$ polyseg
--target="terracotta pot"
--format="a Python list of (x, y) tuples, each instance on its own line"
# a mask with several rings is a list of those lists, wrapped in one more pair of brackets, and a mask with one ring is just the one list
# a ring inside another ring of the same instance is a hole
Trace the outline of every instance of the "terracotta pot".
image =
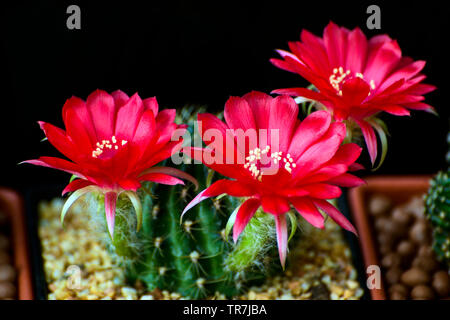
[[(394, 205), (402, 203), (409, 200), (413, 196), (425, 193), (428, 189), (431, 176), (379, 176), (375, 177), (370, 177), (365, 179), (368, 184), (349, 190), (348, 197), (350, 207), (355, 224), (359, 234), (359, 242), (361, 249), (366, 270), (368, 266), (373, 265), (380, 266), (375, 235), (369, 214), (367, 208), (367, 199), (373, 194), (384, 194), (389, 197)], [(371, 289), (370, 293), (373, 300), (386, 300), (386, 293), (382, 284), (381, 289)]]
[(17, 273), (17, 285), (18, 299), (23, 300), (33, 300), (33, 289), (31, 273), (31, 268), (29, 256), (25, 218), (23, 208), (23, 203), (22, 199), (15, 191), (4, 188), (0, 188), (0, 209), (10, 217), (11, 229), (11, 234), (13, 246), (13, 250), (14, 262)]

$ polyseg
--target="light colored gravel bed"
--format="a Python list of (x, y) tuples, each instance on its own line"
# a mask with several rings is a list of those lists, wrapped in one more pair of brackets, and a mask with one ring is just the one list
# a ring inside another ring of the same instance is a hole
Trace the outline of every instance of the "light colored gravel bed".
[[(91, 230), (88, 215), (83, 212), (82, 205), (75, 205), (65, 220), (65, 229), (61, 226), (59, 217), (63, 203), (63, 199), (55, 199), (50, 202), (42, 202), (39, 207), (39, 236), (41, 240), (44, 268), (49, 290), (48, 299), (73, 299), (92, 300), (103, 299), (107, 300), (136, 299), (146, 300), (161, 299), (184, 299), (179, 294), (156, 290), (148, 292), (138, 283), (135, 288), (127, 286), (122, 270), (109, 254), (99, 234)], [(291, 257), (284, 275), (268, 278), (263, 286), (250, 288), (246, 294), (235, 298), (244, 300), (265, 299), (340, 299), (359, 299), (364, 293), (356, 280), (357, 274), (351, 262), (351, 254), (340, 229), (331, 219), (327, 219), (325, 230), (316, 229), (305, 224), (301, 226), (302, 238), (295, 248), (291, 248)], [(218, 294), (210, 299), (224, 299), (224, 296)]]

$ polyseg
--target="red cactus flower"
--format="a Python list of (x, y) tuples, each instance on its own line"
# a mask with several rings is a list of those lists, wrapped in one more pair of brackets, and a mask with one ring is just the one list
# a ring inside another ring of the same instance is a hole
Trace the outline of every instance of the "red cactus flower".
[(320, 102), (324, 106), (332, 113), (336, 121), (351, 119), (361, 127), (373, 165), (377, 155), (377, 143), (374, 128), (382, 135), (381, 127), (370, 117), (382, 111), (399, 116), (410, 115), (410, 110), (423, 110), (433, 112), (433, 108), (429, 105), (422, 102), (423, 95), (434, 90), (434, 86), (421, 83), (426, 77), (419, 72), (425, 67), (425, 61), (414, 61), (408, 57), (402, 57), (402, 52), (397, 42), (386, 35), (378, 35), (368, 40), (359, 28), (351, 30), (338, 26), (330, 22), (324, 31), (323, 38), (318, 37), (303, 29), (301, 35), (301, 41), (287, 43), (291, 51), (277, 50), (283, 59), (270, 59), (275, 66), (288, 71), (297, 73), (314, 85), (317, 90), (309, 90), (304, 88), (276, 89), (272, 93), (286, 94), (303, 97)]
[[(291, 205), (311, 224), (319, 228), (324, 228), (324, 218), (318, 209), (323, 210), (343, 228), (356, 232), (350, 222), (334, 207), (325, 200), (339, 197), (341, 193), (339, 186), (355, 186), (364, 182), (360, 179), (348, 173), (348, 169), (355, 169), (360, 165), (354, 164), (362, 149), (354, 143), (342, 144), (346, 132), (345, 125), (340, 122), (331, 123), (331, 115), (324, 110), (313, 113), (301, 122), (297, 119), (299, 107), (290, 96), (281, 96), (274, 98), (259, 92), (252, 92), (242, 97), (231, 97), (226, 103), (224, 113), (226, 124), (211, 114), (198, 114), (198, 120), (202, 138), (207, 147), (202, 149), (193, 147), (184, 148), (183, 152), (223, 175), (233, 180), (223, 179), (217, 181), (197, 195), (185, 208), (183, 214), (204, 199), (226, 193), (231, 196), (247, 198), (237, 212), (233, 229), (233, 237), (235, 242), (260, 205), (265, 212), (273, 215), (276, 223), (277, 237), (280, 259), (284, 267), (287, 247), (287, 236), (286, 213), (291, 210)], [(244, 133), (247, 137), (245, 141), (241, 139)], [(239, 140), (247, 142), (239, 144)]]
[(109, 94), (104, 91), (98, 90), (89, 95), (86, 102), (76, 97), (68, 99), (63, 108), (63, 118), (66, 131), (44, 122), (38, 122), (49, 142), (71, 161), (54, 157), (41, 157), (35, 160), (23, 161), (26, 163), (53, 168), (71, 173), (78, 178), (68, 184), (61, 194), (73, 192), (64, 205), (61, 216), (62, 223), (69, 208), (80, 196), (93, 191), (102, 192), (105, 197), (105, 211), (109, 234), (113, 237), (116, 201), (119, 194), (123, 193), (129, 197), (136, 211), (139, 229), (142, 219), (142, 206), (136, 193), (141, 181), (152, 181), (168, 185), (183, 184), (177, 177), (195, 181), (192, 177), (183, 172), (173, 168), (152, 166), (169, 157), (181, 148), (182, 141), (171, 141), (176, 129), (180, 129), (179, 136), (183, 134), (185, 126), (174, 124), (175, 110), (169, 109), (158, 112), (158, 106), (156, 98), (141, 99), (137, 93), (130, 98), (120, 90)]

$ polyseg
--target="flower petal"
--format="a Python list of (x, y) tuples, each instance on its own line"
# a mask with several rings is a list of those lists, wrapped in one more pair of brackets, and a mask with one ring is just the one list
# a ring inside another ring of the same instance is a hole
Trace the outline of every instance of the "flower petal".
[(176, 109), (166, 109), (158, 113), (155, 119), (156, 121), (156, 129), (159, 133), (159, 137), (157, 143), (158, 144), (163, 144), (168, 142), (171, 138), (175, 130), (178, 126), (174, 122), (176, 115)]
[(360, 28), (356, 28), (350, 32), (348, 36), (347, 48), (346, 61), (346, 69), (348, 69), (355, 73), (362, 73), (364, 69), (366, 61), (368, 45), (368, 42), (366, 37)]
[(248, 103), (252, 111), (257, 129), (268, 129), (269, 125), (269, 116), (271, 108), (271, 103), (273, 99), (271, 96), (261, 92), (255, 91), (245, 94), (243, 97)]
[(312, 225), (317, 228), (324, 229), (324, 218), (318, 210), (312, 201), (305, 197), (302, 198), (291, 198), (290, 201), (294, 207), (302, 217)]
[(206, 189), (201, 192), (187, 205), (183, 211), (182, 216), (189, 210), (196, 205), (205, 199), (223, 194), (227, 194), (231, 196), (238, 197), (248, 197), (254, 195), (255, 191), (239, 182), (225, 179), (222, 179), (215, 182), (210, 186)]
[(195, 147), (187, 147), (182, 149), (182, 152), (186, 154), (191, 158), (205, 165), (209, 168), (227, 177), (234, 179), (249, 179), (253, 180), (248, 170), (244, 169), (243, 165), (239, 165), (229, 164), (226, 163), (226, 156), (214, 151), (214, 152), (210, 149), (199, 148)]
[(91, 192), (95, 192), (99, 190), (99, 188), (91, 185), (92, 186), (87, 186), (83, 188), (77, 190), (71, 194), (71, 195), (66, 201), (62, 209), (61, 214), (60, 221), (61, 219), (61, 224), (64, 225), (64, 219), (68, 211), (73, 204), (82, 196), (87, 193)]
[(326, 97), (320, 93), (315, 91), (310, 90), (305, 88), (286, 88), (284, 89), (277, 89), (272, 91), (271, 93), (276, 94), (281, 94), (288, 95), (296, 97), (298, 96), (313, 100), (320, 101), (326, 100)]
[(115, 102), (112, 96), (106, 92), (102, 90), (96, 90), (88, 96), (86, 103), (87, 108), (90, 114), (99, 140), (107, 139), (108, 140), (114, 135), (114, 131), (116, 119), (116, 107)]
[(285, 214), (281, 214), (274, 216), (274, 217), (276, 225), (277, 239), (278, 248), (280, 261), (283, 269), (285, 268), (285, 264), (287, 253), (287, 235), (288, 233)]
[(245, 131), (249, 129), (256, 129), (256, 126), (254, 118), (253, 113), (249, 105), (245, 99), (238, 97), (230, 97), (225, 104), (224, 115), (226, 122), (231, 129), (242, 129)]
[(150, 173), (160, 173), (187, 180), (194, 184), (196, 189), (198, 189), (198, 182), (194, 177), (190, 175), (185, 172), (175, 168), (160, 166), (156, 167), (153, 167), (146, 170), (142, 173), (142, 175)]
[(78, 147), (88, 144), (92, 150), (93, 145), (98, 141), (97, 136), (92, 118), (88, 110), (85, 102), (81, 99), (77, 97), (72, 97), (66, 101), (63, 107), (63, 119), (67, 132), (68, 136), (70, 136)]
[(365, 181), (360, 178), (353, 175), (351, 174), (346, 173), (330, 179), (327, 182), (331, 184), (337, 185), (343, 187), (349, 187), (347, 188), (355, 187), (360, 185), (365, 184)]
[(113, 238), (114, 240), (114, 235), (115, 219), (116, 209), (117, 193), (113, 192), (107, 192), (105, 195), (105, 212), (108, 230), (112, 240)]
[(240, 207), (237, 213), (233, 228), (233, 241), (236, 243), (239, 236), (255, 213), (260, 206), (261, 205), (259, 199), (252, 198), (245, 201)]
[(285, 197), (273, 196), (264, 196), (261, 198), (261, 202), (264, 212), (269, 213), (274, 215), (278, 215), (283, 214), (290, 210), (290, 207), (288, 202)]
[(77, 147), (73, 143), (70, 138), (68, 138), (65, 131), (50, 124), (45, 122), (39, 121), (39, 125), (44, 132), (50, 143), (64, 155), (70, 159), (76, 160), (78, 158), (77, 154)]
[(316, 183), (310, 185), (302, 186), (302, 189), (306, 190), (308, 192), (308, 196), (313, 198), (324, 199), (332, 199), (337, 198), (341, 196), (342, 192), (340, 188), (336, 186), (324, 183)]
[(80, 172), (82, 171), (80, 167), (78, 165), (63, 159), (52, 157), (40, 157), (39, 159), (29, 160), (21, 162), (22, 163), (27, 163), (40, 166), (47, 167), (67, 172), (77, 176), (81, 178), (88, 179)]
[(136, 192), (138, 188), (142, 187), (141, 186), (141, 185), (137, 180), (133, 179), (123, 179), (118, 182), (121, 188), (125, 190), (130, 190)]
[(357, 235), (357, 232), (353, 225), (349, 222), (341, 212), (328, 202), (325, 200), (314, 199), (313, 202), (317, 207), (321, 209), (327, 214), (340, 226), (346, 230), (347, 230)]
[[(152, 110), (153, 113), (156, 118), (158, 114), (159, 116), (158, 110), (159, 108), (156, 97), (149, 97), (151, 98), (147, 98), (142, 101), (145, 110)], [(173, 122), (173, 121), (174, 120), (170, 121)]]
[[(274, 134), (275, 132), (271, 130), (277, 130), (279, 137), (279, 142), (278, 151), (284, 152), (288, 150), (293, 132), (296, 124), (298, 113), (298, 106), (292, 98), (288, 96), (279, 96), (271, 101), (269, 119), (269, 134)], [(275, 147), (271, 145), (272, 149)]]
[(142, 225), (143, 215), (143, 211), (142, 204), (136, 192), (128, 191), (124, 191), (125, 195), (129, 198), (135, 210), (137, 222), (137, 231), (139, 231)]
[(69, 192), (73, 192), (77, 190), (88, 186), (92, 185), (94, 184), (90, 181), (83, 179), (75, 179), (66, 186), (62, 192), (62, 196)]
[(377, 141), (374, 130), (370, 124), (363, 120), (358, 120), (357, 122), (361, 129), (367, 146), (370, 157), (372, 164), (373, 165), (374, 165), (377, 155)]
[(352, 107), (350, 106), (360, 105), (368, 96), (370, 92), (370, 87), (368, 83), (359, 77), (355, 77), (348, 80), (343, 83), (341, 88), (342, 92), (342, 98), (347, 106)]
[(146, 151), (148, 146), (154, 141), (155, 129), (156, 125), (154, 115), (152, 110), (146, 110), (142, 115), (138, 125), (137, 125), (135, 133), (132, 141), (135, 145), (139, 146), (140, 153), (141, 155)]
[(111, 95), (113, 98), (115, 103), (116, 109), (117, 110), (129, 101), (129, 97), (127, 94), (120, 90), (117, 90), (113, 92), (112, 91)]
[(298, 182), (298, 186), (311, 184), (313, 183), (324, 182), (328, 183), (328, 180), (338, 176), (344, 173), (348, 170), (348, 166), (344, 164), (330, 164), (328, 163), (319, 169), (304, 177)]
[(296, 161), (297, 167), (293, 173), (296, 180), (307, 175), (310, 172), (317, 169), (332, 158), (337, 151), (345, 136), (345, 125), (341, 122), (334, 122), (324, 136), (319, 141), (308, 148)]
[(323, 38), (324, 44), (328, 54), (329, 61), (331, 66), (335, 67), (344, 66), (346, 62), (346, 58), (345, 53), (347, 45), (347, 38), (344, 30), (332, 22), (330, 22), (326, 27), (324, 31)]
[(127, 103), (120, 108), (117, 113), (117, 119), (120, 119), (116, 122), (115, 129), (115, 135), (117, 139), (123, 139), (127, 141), (131, 141), (134, 136), (137, 127), (140, 121), (141, 116), (144, 111), (144, 106), (142, 100), (136, 92), (127, 102)]
[(320, 139), (328, 130), (331, 122), (331, 116), (329, 112), (321, 110), (323, 111), (317, 111), (312, 113), (302, 121), (298, 127), (293, 135), (292, 139), (291, 144), (288, 151), (295, 162), (304, 152), (308, 148), (316, 141)]
[(396, 40), (390, 40), (379, 42), (377, 38), (375, 37), (369, 40), (369, 53), (367, 62), (365, 70), (363, 74), (366, 79), (374, 80), (375, 85), (380, 85), (387, 75), (392, 72), (395, 67), (401, 58), (401, 51)]
[(327, 166), (337, 164), (343, 164), (348, 166), (354, 163), (359, 157), (362, 151), (361, 147), (354, 143), (347, 143), (340, 146), (340, 147), (334, 156), (327, 164)]
[(139, 176), (139, 180), (144, 181), (150, 181), (167, 185), (175, 185), (179, 184), (184, 185), (183, 181), (179, 179), (166, 174), (158, 173), (149, 173), (144, 175), (140, 177)]
[(93, 146), (98, 142), (96, 131), (90, 115), (84, 102), (80, 99), (74, 97), (66, 101), (66, 102), (63, 108), (64, 120), (67, 134), (77, 147), (78, 151), (82, 154), (89, 154), (89, 152), (93, 150)]
[(398, 105), (386, 105), (388, 106), (383, 106), (381, 109), (386, 112), (397, 116), (408, 116), (410, 115), (410, 111), (405, 108)]

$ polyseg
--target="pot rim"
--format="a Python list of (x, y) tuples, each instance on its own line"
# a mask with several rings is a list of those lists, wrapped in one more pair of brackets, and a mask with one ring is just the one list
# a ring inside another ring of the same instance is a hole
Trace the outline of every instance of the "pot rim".
[[(364, 263), (366, 270), (370, 265), (380, 266), (378, 254), (374, 234), (369, 215), (366, 208), (366, 199), (367, 195), (374, 192), (391, 195), (391, 199), (394, 194), (404, 193), (407, 190), (409, 196), (417, 194), (425, 193), (429, 186), (429, 182), (433, 176), (429, 175), (380, 175), (378, 176), (372, 176), (364, 178), (366, 184), (356, 188), (350, 189), (348, 193), (348, 199), (352, 216), (359, 234), (359, 242), (363, 256)], [(387, 298), (382, 280), (380, 288), (369, 288), (371, 296), (373, 300), (386, 300)]]
[(29, 248), (27, 238), (26, 225), (22, 197), (15, 191), (11, 189), (3, 187), (0, 187), (0, 204), (6, 214), (9, 216), (11, 225), (11, 235), (13, 246), (14, 265), (17, 273), (17, 296), (19, 300), (33, 300), (34, 297), (29, 254)]

